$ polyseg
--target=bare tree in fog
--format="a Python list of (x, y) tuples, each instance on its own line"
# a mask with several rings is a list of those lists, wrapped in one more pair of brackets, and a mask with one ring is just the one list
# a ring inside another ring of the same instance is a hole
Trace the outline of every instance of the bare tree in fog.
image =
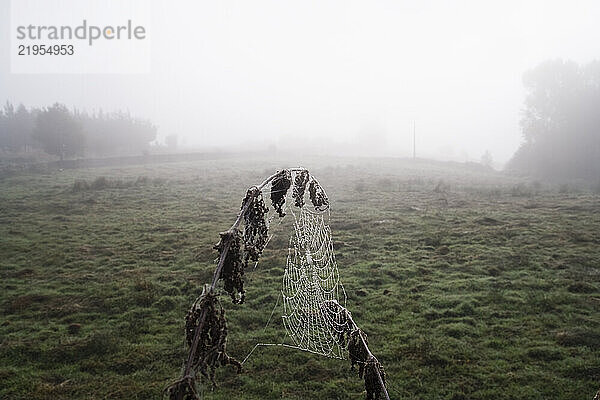
[(37, 115), (34, 136), (42, 145), (45, 152), (49, 154), (59, 156), (62, 161), (66, 157), (83, 155), (85, 140), (81, 124), (73, 118), (73, 116), (65, 106), (56, 102), (54, 105), (43, 110)]
[(118, 111), (116, 112), (108, 113), (101, 111), (92, 114), (84, 113), (77, 113), (75, 117), (81, 123), (86, 140), (86, 155), (93, 156), (138, 155), (148, 150), (150, 143), (156, 139), (157, 135), (157, 127), (150, 121), (133, 117), (127, 112)]
[(36, 144), (32, 136), (36, 118), (37, 110), (33, 109), (30, 112), (25, 106), (21, 104), (16, 108), (8, 101), (0, 111), (0, 149), (11, 152), (17, 152), (26, 151), (36, 146)]
[(595, 61), (587, 65), (581, 66), (569, 61), (555, 60), (543, 63), (525, 74), (523, 80), (527, 93), (521, 123), (524, 142), (508, 164), (508, 169), (520, 171), (533, 175), (555, 179), (577, 178), (596, 179), (600, 176), (600, 62)]

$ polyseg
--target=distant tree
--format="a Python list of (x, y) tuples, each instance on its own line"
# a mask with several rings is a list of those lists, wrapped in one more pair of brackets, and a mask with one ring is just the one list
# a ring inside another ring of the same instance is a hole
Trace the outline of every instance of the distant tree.
[(157, 127), (148, 120), (135, 118), (133, 118), (128, 113), (123, 126), (131, 132), (130, 139), (126, 144), (131, 153), (137, 153), (142, 152), (148, 149), (151, 142), (155, 140), (157, 136)]
[(0, 150), (8, 150), (8, 141), (9, 143), (8, 134), (8, 119), (5, 113), (4, 109), (0, 109)]
[(1, 140), (2, 140), (1, 144), (2, 148), (8, 151), (17, 151), (16, 136), (16, 115), (14, 107), (11, 103), (7, 101), (3, 107), (2, 111), (3, 121), (2, 127), (3, 129)]
[(24, 105), (20, 104), (16, 110), (10, 102), (7, 102), (0, 111), (0, 148), (8, 151), (15, 152), (27, 150), (32, 147), (35, 143), (32, 138), (34, 123), (34, 117), (36, 110), (29, 111)]
[(600, 62), (596, 61), (584, 66), (580, 66), (573, 62), (558, 60), (543, 63), (525, 74), (523, 80), (527, 93), (522, 114), (521, 125), (524, 141), (509, 163), (507, 168), (535, 175), (558, 179), (573, 178), (596, 179), (600, 174)]
[(489, 150), (486, 150), (482, 156), (481, 159), (481, 164), (487, 167), (492, 167), (493, 160), (492, 155)]
[(129, 113), (121, 112), (106, 113), (101, 110), (98, 112), (90, 115), (86, 113), (77, 113), (76, 118), (82, 126), (86, 140), (86, 153), (97, 156), (126, 155), (139, 154), (148, 149), (150, 142), (156, 139), (157, 129), (150, 121), (146, 120), (133, 118)]
[(62, 160), (66, 157), (70, 157), (79, 155), (83, 155), (84, 147), (84, 137), (82, 127), (79, 121), (75, 119), (73, 114), (62, 104), (56, 103), (54, 105), (45, 109), (41, 110), (37, 116), (34, 131), (34, 137), (42, 144), (43, 148), (48, 154), (57, 155)]
[(21, 103), (17, 108), (15, 115), (15, 122), (14, 141), (16, 149), (26, 151), (30, 150), (37, 145), (33, 137), (33, 135), (35, 124), (35, 120), (37, 113), (36, 109), (29, 110)]
[(86, 148), (86, 155), (101, 156), (116, 155), (119, 144), (121, 132), (117, 132), (112, 121), (107, 114), (100, 110), (99, 112), (91, 114), (85, 112), (77, 113), (75, 117), (81, 125), (84, 131)]

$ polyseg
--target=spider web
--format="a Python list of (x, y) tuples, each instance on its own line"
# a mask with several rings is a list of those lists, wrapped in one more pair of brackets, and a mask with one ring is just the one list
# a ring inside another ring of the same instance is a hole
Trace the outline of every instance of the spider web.
[[(351, 329), (347, 316), (350, 314), (346, 308), (346, 293), (340, 280), (334, 252), (329, 223), (330, 215), (329, 205), (325, 210), (314, 211), (310, 200), (301, 207), (295, 206), (289, 189), (282, 211), (293, 216), (293, 225), (282, 226), (282, 222), (289, 218), (276, 218), (277, 212), (270, 213), (267, 223), (270, 234), (267, 243), (275, 236), (274, 230), (279, 234), (289, 234), (291, 228), (287, 258), (280, 295), (263, 330), (267, 328), (281, 300), (282, 300), (282, 319), (286, 332), (292, 343), (257, 343), (242, 361), (243, 365), (259, 346), (279, 346), (297, 349), (332, 358), (346, 359), (347, 355), (345, 334)], [(266, 187), (262, 195), (267, 196), (270, 192)]]
[(288, 335), (296, 348), (332, 358), (345, 358), (343, 334), (347, 329), (345, 314), (346, 293), (340, 280), (334, 252), (329, 223), (329, 210), (322, 212), (314, 212), (309, 209), (310, 205), (306, 204), (297, 214), (292, 211), (294, 218), (294, 231), (291, 236), (281, 292), (283, 301), (283, 322)]

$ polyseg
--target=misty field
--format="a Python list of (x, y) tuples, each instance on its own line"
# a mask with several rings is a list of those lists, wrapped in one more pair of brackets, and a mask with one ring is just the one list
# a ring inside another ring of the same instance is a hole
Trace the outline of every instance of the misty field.
[[(302, 163), (320, 180), (331, 200), (332, 230), (340, 274), (348, 295), (348, 308), (369, 337), (369, 346), (385, 367), (391, 399), (591, 399), (600, 384), (600, 195), (593, 191), (529, 181), (457, 164), (428, 164), (420, 161), (334, 159)], [(0, 179), (0, 399), (158, 399), (167, 385), (179, 377), (187, 353), (183, 337), (183, 319), (188, 308), (212, 276), (219, 232), (231, 226), (247, 188), (279, 169), (296, 163), (254, 160), (224, 160), (12, 174)], [(204, 380), (202, 395), (209, 399), (364, 399), (364, 384), (346, 360), (333, 360), (282, 347), (257, 348), (239, 376), (229, 367), (218, 369), (216, 391)], [(257, 343), (278, 343), (286, 340), (279, 309), (265, 328), (279, 296), (289, 234), (282, 223), (255, 270), (246, 271), (246, 304), (235, 305), (222, 295), (229, 325), (228, 354), (242, 360)]]

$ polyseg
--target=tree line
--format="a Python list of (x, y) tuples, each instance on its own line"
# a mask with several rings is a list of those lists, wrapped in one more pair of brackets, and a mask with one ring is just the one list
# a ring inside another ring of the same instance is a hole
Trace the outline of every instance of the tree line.
[(575, 179), (598, 180), (600, 177), (600, 61), (594, 61), (583, 66), (571, 61), (552, 60), (543, 63), (524, 74), (523, 81), (526, 91), (526, 96), (521, 121), (523, 143), (508, 164), (507, 169), (556, 180)]
[(16, 107), (8, 101), (0, 110), (0, 150), (16, 153), (42, 150), (48, 154), (60, 157), (60, 159), (87, 156), (100, 157), (104, 156), (140, 154), (148, 150), (150, 143), (156, 140), (157, 128), (150, 121), (133, 117), (127, 112), (120, 111), (108, 113), (101, 111), (90, 113), (72, 110), (59, 103), (43, 108), (27, 108), (22, 104)]

